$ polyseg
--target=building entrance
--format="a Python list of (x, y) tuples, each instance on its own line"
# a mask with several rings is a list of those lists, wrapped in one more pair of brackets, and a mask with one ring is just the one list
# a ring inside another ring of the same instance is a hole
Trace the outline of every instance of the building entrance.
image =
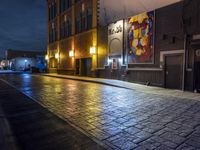
[(183, 55), (179, 54), (175, 55), (169, 55), (165, 56), (165, 86), (166, 88), (175, 89), (182, 89), (182, 83), (183, 77), (182, 79), (183, 71)]
[(195, 52), (195, 56), (194, 71), (194, 87), (195, 91), (200, 92), (200, 50), (196, 50)]
[(76, 70), (75, 71), (75, 75), (80, 75), (80, 59), (76, 59), (75, 64)]
[(80, 75), (83, 76), (92, 76), (91, 70), (92, 66), (92, 59), (90, 58), (85, 58), (81, 59), (81, 64)]
[(57, 68), (58, 66), (58, 62), (56, 58), (52, 57), (53, 58), (50, 58), (49, 62), (50, 66), (48, 67), (53, 68)]

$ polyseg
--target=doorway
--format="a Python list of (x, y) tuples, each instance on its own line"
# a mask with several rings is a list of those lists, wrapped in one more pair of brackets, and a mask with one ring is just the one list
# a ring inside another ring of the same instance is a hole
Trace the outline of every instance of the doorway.
[(76, 67), (75, 74), (76, 75), (80, 75), (80, 59), (76, 59), (75, 64), (75, 69)]
[(58, 66), (58, 62), (56, 58), (52, 57), (53, 58), (50, 58), (49, 62), (50, 68), (57, 68)]
[(176, 55), (166, 55), (165, 58), (165, 88), (176, 89), (182, 89), (183, 73), (183, 56), (182, 54), (178, 54)]
[(194, 90), (199, 93), (200, 93), (200, 49), (199, 49), (195, 51), (195, 55), (194, 68)]
[(92, 59), (90, 58), (85, 58), (81, 59), (81, 64), (80, 75), (83, 76), (92, 76), (91, 67), (92, 69)]

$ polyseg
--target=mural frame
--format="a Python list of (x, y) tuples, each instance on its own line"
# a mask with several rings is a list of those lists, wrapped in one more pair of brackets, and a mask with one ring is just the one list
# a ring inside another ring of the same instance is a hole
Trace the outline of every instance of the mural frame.
[(124, 33), (125, 43), (124, 41), (126, 48), (125, 47), (126, 51), (125, 53), (126, 57), (125, 55), (126, 60), (127, 68), (132, 68), (128, 66), (131, 65), (154, 65), (155, 63), (155, 46), (156, 30), (156, 12), (154, 9), (153, 11), (145, 12), (147, 13), (152, 12), (154, 16), (153, 29), (153, 43), (152, 54), (152, 58), (151, 62), (144, 62), (130, 63), (128, 60), (128, 50), (129, 52), (128, 44), (129, 40), (128, 42), (128, 19), (134, 16), (136, 16), (138, 15), (134, 15), (130, 17), (129, 17), (125, 20), (125, 24), (126, 23), (124, 32), (125, 34)]

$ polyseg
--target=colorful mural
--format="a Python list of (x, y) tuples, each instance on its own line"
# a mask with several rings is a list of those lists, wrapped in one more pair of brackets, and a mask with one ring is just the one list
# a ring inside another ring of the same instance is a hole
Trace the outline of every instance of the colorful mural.
[(132, 17), (128, 19), (128, 39), (127, 43), (128, 47), (128, 64), (134, 64), (149, 63), (153, 63), (154, 47), (154, 13), (153, 11), (151, 12), (146, 12)]

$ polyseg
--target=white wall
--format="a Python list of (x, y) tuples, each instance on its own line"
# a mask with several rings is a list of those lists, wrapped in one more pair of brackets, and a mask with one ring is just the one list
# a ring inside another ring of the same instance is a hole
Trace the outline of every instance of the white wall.
[(107, 25), (114, 22), (131, 16), (139, 14), (139, 13), (151, 11), (177, 2), (182, 1), (180, 0), (100, 0), (99, 22), (99, 25), (103, 25), (101, 26)]

